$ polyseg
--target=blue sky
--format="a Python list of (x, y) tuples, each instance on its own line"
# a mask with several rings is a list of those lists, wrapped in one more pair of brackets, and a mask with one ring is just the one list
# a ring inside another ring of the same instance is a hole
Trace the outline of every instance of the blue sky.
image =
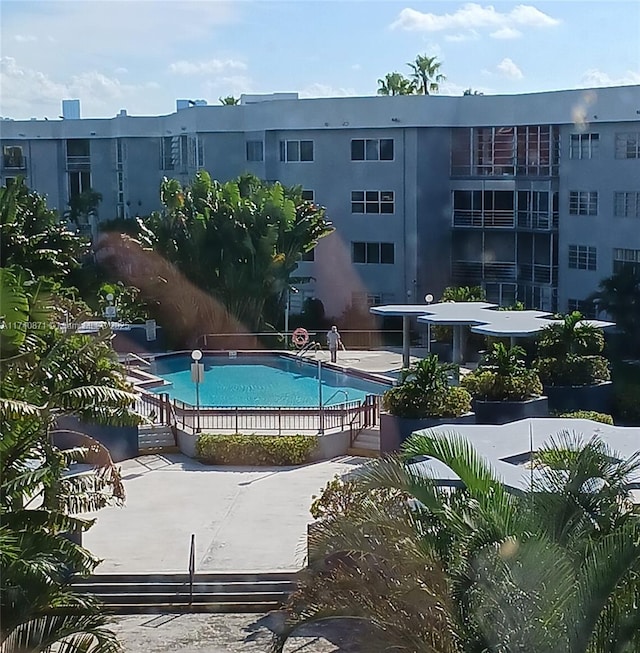
[(172, 113), (177, 98), (204, 99), (215, 105), (221, 95), (297, 91), (301, 97), (376, 95), (377, 80), (392, 71), (410, 72), (406, 64), (418, 53), (438, 56), (448, 80), (441, 86), (441, 94), (460, 95), (468, 86), (490, 95), (623, 84), (640, 84), (640, 4), (637, 0), (607, 1), (560, 0), (535, 2), (414, 2), (410, 0), (292, 0), (284, 3), (270, 0), (181, 0), (0, 0), (0, 115), (16, 118), (58, 117), (62, 98), (80, 98), (83, 117), (110, 117), (125, 107), (132, 116)]

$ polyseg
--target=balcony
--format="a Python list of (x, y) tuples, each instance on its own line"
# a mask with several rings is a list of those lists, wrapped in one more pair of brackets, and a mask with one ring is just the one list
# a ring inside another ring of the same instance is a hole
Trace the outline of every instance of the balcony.
[(67, 155), (66, 159), (67, 171), (89, 171), (91, 166), (91, 161), (89, 155)]
[(453, 227), (491, 228), (512, 229), (515, 225), (515, 215), (513, 210), (467, 210), (455, 209), (453, 215)]
[(474, 261), (453, 261), (452, 266), (452, 275), (455, 281), (467, 281), (467, 280), (480, 281), (516, 282), (517, 278), (517, 268), (515, 262), (498, 262), (494, 261), (490, 262)]
[(27, 166), (27, 158), (24, 156), (17, 156), (10, 154), (4, 154), (2, 159), (3, 163), (3, 169), (8, 170), (26, 170)]
[(539, 212), (517, 211), (517, 225), (519, 229), (524, 229), (536, 231), (548, 231), (557, 230), (558, 226), (559, 216), (557, 212), (553, 213), (552, 215), (548, 212)]
[(520, 264), (518, 267), (518, 282), (531, 282), (537, 284), (548, 284), (557, 285), (558, 267), (545, 264)]

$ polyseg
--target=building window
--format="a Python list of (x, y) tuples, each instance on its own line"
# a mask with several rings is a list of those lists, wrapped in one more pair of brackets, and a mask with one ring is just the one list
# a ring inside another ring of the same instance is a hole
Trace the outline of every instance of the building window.
[(636, 249), (631, 249), (615, 248), (613, 251), (613, 269), (614, 273), (618, 273), (624, 268), (631, 268), (635, 274), (640, 274), (640, 250)]
[(569, 245), (569, 268), (573, 269), (590, 270), (597, 270), (597, 251), (595, 247), (580, 245)]
[(598, 192), (580, 191), (570, 191), (569, 211), (570, 215), (597, 215), (598, 211)]
[(315, 261), (315, 248), (303, 253), (302, 256), (301, 260), (304, 261), (311, 262)]
[(26, 166), (26, 162), (23, 153), (23, 148), (20, 146), (4, 146), (3, 151), (3, 167), (9, 169), (24, 169)]
[(305, 202), (306, 201), (314, 202), (314, 191), (310, 189), (303, 189), (301, 195), (302, 193), (302, 198)]
[(188, 156), (188, 145), (187, 134), (180, 136), (175, 136), (163, 137), (161, 140), (161, 146), (160, 165), (162, 170), (177, 170), (186, 171)]
[(634, 133), (622, 133), (616, 134), (615, 149), (615, 159), (636, 159), (640, 158), (640, 132), (636, 132)]
[(599, 134), (595, 133), (581, 133), (579, 134), (571, 134), (570, 139), (570, 148), (569, 155), (571, 159), (590, 159), (596, 157), (599, 149)]
[(280, 161), (287, 162), (310, 162), (314, 161), (314, 141), (310, 140), (289, 140), (285, 141), (280, 141)]
[(395, 264), (395, 248), (393, 243), (363, 242), (352, 242), (352, 261), (355, 263), (378, 264)]
[(91, 189), (91, 175), (89, 171), (71, 171), (68, 173), (69, 177), (69, 198), (74, 197)]
[(614, 192), (614, 215), (617, 217), (631, 217), (640, 218), (640, 192)]
[(352, 191), (351, 196), (351, 213), (390, 214), (394, 213), (394, 191)]
[(264, 146), (263, 141), (256, 140), (252, 141), (246, 141), (246, 160), (256, 162), (262, 162), (264, 158)]
[(595, 319), (597, 317), (596, 312), (596, 307), (593, 301), (573, 299), (567, 299), (567, 309), (569, 313), (576, 311), (580, 312), (585, 318)]
[(394, 139), (353, 139), (351, 142), (351, 161), (392, 161), (394, 158)]

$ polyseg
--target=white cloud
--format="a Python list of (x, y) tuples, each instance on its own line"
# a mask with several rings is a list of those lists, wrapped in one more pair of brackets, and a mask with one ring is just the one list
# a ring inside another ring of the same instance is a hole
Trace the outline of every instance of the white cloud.
[(13, 37), (15, 41), (20, 43), (29, 42), (34, 42), (38, 40), (36, 36), (30, 35), (23, 35), (17, 34)]
[(501, 72), (504, 76), (512, 79), (517, 80), (523, 79), (523, 74), (519, 67), (509, 58), (504, 58), (497, 66), (497, 70)]
[(24, 117), (25, 108), (33, 115), (58, 115), (62, 98), (77, 98), (81, 100), (83, 114), (103, 114), (112, 102), (134, 102), (139, 97), (148, 97), (150, 91), (160, 90), (160, 86), (152, 81), (136, 85), (121, 83), (118, 78), (105, 75), (97, 71), (86, 71), (66, 79), (54, 79), (43, 72), (20, 66), (13, 57), (1, 57), (0, 62), (0, 86), (3, 90), (0, 107), (0, 115), (10, 115), (17, 111)]
[(604, 87), (609, 86), (632, 85), (640, 84), (640, 71), (627, 71), (621, 76), (614, 77), (605, 72), (598, 69), (588, 69), (583, 75), (579, 83), (585, 87)]
[(212, 74), (216, 75), (224, 72), (236, 70), (246, 70), (246, 64), (240, 61), (232, 60), (226, 60), (212, 59), (214, 60), (199, 62), (179, 61), (169, 64), (168, 71), (173, 74), (190, 75), (207, 75)]
[(351, 66), (351, 70), (356, 71), (360, 71), (362, 68), (361, 64), (356, 63)]
[(334, 87), (328, 84), (316, 83), (312, 83), (299, 91), (299, 98), (335, 97), (356, 96), (356, 89), (350, 88)]
[[(401, 11), (391, 28), (413, 31), (438, 32), (452, 30), (492, 29), (494, 34), (512, 34), (508, 38), (515, 38), (516, 26), (534, 28), (551, 27), (557, 25), (560, 21), (530, 5), (520, 5), (508, 12), (500, 12), (490, 5), (485, 6), (475, 3), (467, 3), (453, 13), (447, 14), (424, 13), (407, 7)], [(498, 36), (494, 38), (506, 38), (505, 36)]]
[(511, 27), (505, 26), (496, 31), (491, 33), (490, 36), (496, 39), (503, 39), (505, 40), (518, 38), (522, 36), (522, 32), (518, 30)]

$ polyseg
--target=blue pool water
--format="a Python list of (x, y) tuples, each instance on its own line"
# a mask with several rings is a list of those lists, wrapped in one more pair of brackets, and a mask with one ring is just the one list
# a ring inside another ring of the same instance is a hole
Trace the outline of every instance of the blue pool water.
[[(317, 364), (276, 356), (258, 356), (231, 358), (217, 356), (203, 357), (205, 367), (204, 381), (200, 386), (200, 402), (201, 406), (224, 407), (317, 407), (319, 402)], [(391, 386), (366, 380), (322, 367), (322, 396), (324, 405), (332, 405), (362, 399), (369, 394), (382, 394)], [(192, 405), (196, 403), (195, 385), (191, 379), (190, 365), (192, 361), (188, 355), (156, 359), (152, 372), (172, 384), (152, 389), (158, 393), (168, 393), (171, 397)]]

